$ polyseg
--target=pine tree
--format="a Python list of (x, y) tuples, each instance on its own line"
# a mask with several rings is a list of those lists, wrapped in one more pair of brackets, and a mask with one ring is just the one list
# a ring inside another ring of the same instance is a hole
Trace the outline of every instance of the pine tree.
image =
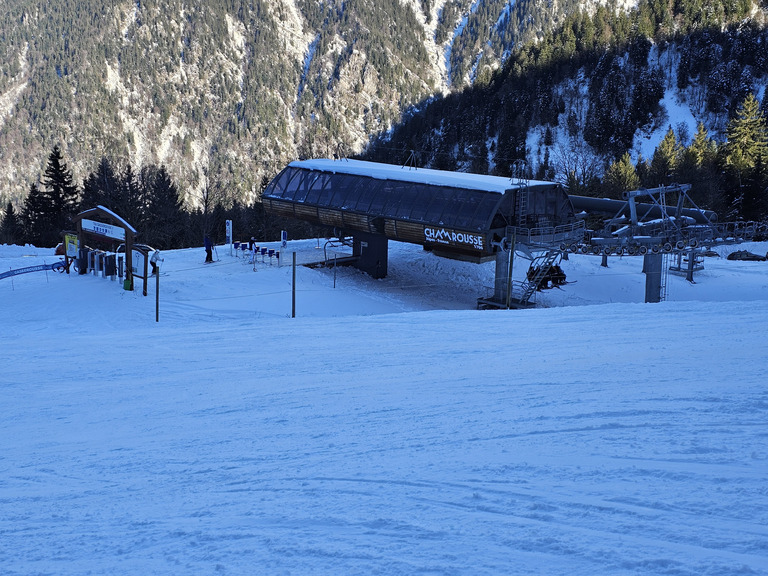
[(701, 168), (710, 163), (714, 162), (717, 154), (717, 144), (714, 140), (710, 139), (707, 131), (703, 123), (698, 123), (697, 131), (690, 145), (683, 152), (681, 159), (681, 164), (696, 168)]
[(689, 195), (699, 207), (709, 209), (721, 214), (725, 213), (726, 202), (723, 190), (723, 184), (718, 165), (718, 145), (709, 135), (703, 124), (699, 123), (696, 133), (690, 145), (683, 150), (676, 172), (681, 183), (686, 183), (692, 186)]
[(603, 184), (606, 194), (610, 197), (619, 198), (621, 193), (638, 189), (640, 185), (640, 179), (633, 164), (629, 153), (625, 152), (623, 156), (618, 160), (610, 165), (604, 176)]
[(181, 246), (186, 216), (177, 186), (172, 180), (165, 167), (148, 166), (142, 169), (140, 175), (140, 184), (146, 199), (147, 210), (146, 225), (146, 241), (159, 249), (169, 249)]
[(48, 161), (41, 184), (45, 187), (50, 200), (50, 221), (57, 238), (61, 232), (72, 228), (72, 220), (77, 212), (78, 204), (78, 187), (74, 184), (72, 174), (64, 161), (60, 148), (56, 145), (48, 157)]
[[(768, 121), (768, 93), (764, 93), (760, 108), (762, 114), (764, 118)], [(765, 67), (768, 69), (768, 66)], [(768, 64), (768, 62), (765, 63)]]
[(640, 185), (646, 187), (650, 187), (649, 180), (650, 169), (650, 165), (649, 161), (640, 154), (637, 161), (635, 165), (635, 170), (640, 180)]
[(7, 244), (15, 244), (21, 240), (21, 231), (19, 217), (14, 208), (13, 204), (9, 201), (5, 210), (2, 221), (0, 224), (0, 243)]
[(665, 136), (655, 150), (651, 160), (649, 177), (651, 181), (656, 186), (670, 183), (674, 176), (680, 158), (681, 150), (671, 126)]
[(121, 200), (119, 206), (120, 210), (119, 215), (125, 219), (138, 230), (144, 224), (146, 217), (146, 198), (145, 198), (137, 176), (130, 164), (127, 164), (120, 179), (119, 187)]
[(60, 229), (56, 229), (53, 220), (53, 206), (50, 196), (39, 188), (36, 183), (33, 183), (25, 200), (21, 215), (21, 221), (23, 232), (22, 236), (24, 242), (33, 244), (42, 247), (52, 247), (58, 243)]
[(554, 168), (551, 164), (550, 153), (550, 149), (547, 147), (544, 152), (544, 156), (541, 162), (538, 166), (535, 176), (536, 179), (549, 181), (554, 180), (555, 176), (555, 172)]
[(765, 190), (768, 179), (768, 125), (754, 94), (750, 93), (741, 104), (734, 118), (729, 122), (727, 133), (727, 141), (724, 146), (724, 161), (728, 174), (732, 181), (729, 187), (730, 193), (729, 216), (746, 219), (763, 219), (768, 213), (768, 196)]
[(768, 127), (765, 116), (761, 112), (759, 102), (751, 92), (740, 105), (735, 118), (730, 121), (727, 130), (727, 141), (725, 145), (725, 160), (726, 166), (740, 174), (747, 173), (759, 166), (768, 166)]
[(119, 197), (118, 189), (119, 191), (120, 182), (113, 165), (108, 158), (102, 157), (95, 172), (91, 173), (84, 181), (80, 205), (80, 210), (85, 210), (93, 208), (99, 205), (103, 205), (119, 214), (119, 208), (116, 204)]

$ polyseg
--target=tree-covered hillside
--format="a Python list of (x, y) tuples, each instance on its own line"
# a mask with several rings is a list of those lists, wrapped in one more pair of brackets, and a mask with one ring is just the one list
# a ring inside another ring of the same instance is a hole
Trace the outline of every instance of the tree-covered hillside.
[(303, 148), (311, 153), (338, 143), (359, 147), (366, 135), (398, 119), (400, 108), (435, 92), (440, 80), (427, 62), (423, 28), (416, 21), (413, 11), (397, 2), (384, 3), (368, 0), (334, 3), (219, 0), (191, 4), (173, 0), (144, 0), (132, 2), (56, 1), (49, 3), (11, 0), (0, 17), (0, 168), (3, 193), (18, 197), (18, 188), (41, 173), (43, 158), (52, 145), (60, 143), (81, 176), (103, 155), (140, 165), (150, 162), (166, 163), (187, 188), (197, 185), (205, 169), (241, 192), (258, 191), (262, 178)]
[(5, 0), (0, 15), (0, 202), (11, 200), (18, 209), (31, 183), (40, 179), (48, 152), (58, 144), (70, 161), (76, 180), (81, 181), (104, 156), (139, 169), (148, 164), (166, 165), (192, 204), (211, 178), (224, 185), (234, 197), (251, 200), (282, 165), (297, 157), (334, 155), (360, 151), (372, 136), (400, 122), (402, 112), (452, 87), (459, 88), (498, 67), (521, 37), (533, 37), (562, 17), (570, 1), (544, 5), (496, 0), (432, 0), (405, 2), (394, 0), (214, 0), (190, 3), (179, 0), (51, 0)]

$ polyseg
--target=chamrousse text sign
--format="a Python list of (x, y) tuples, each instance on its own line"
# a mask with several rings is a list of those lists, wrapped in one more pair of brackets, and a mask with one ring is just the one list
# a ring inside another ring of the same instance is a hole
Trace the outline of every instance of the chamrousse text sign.
[(87, 219), (82, 219), (82, 229), (85, 231), (91, 232), (99, 235), (120, 240), (125, 240), (125, 231), (123, 228), (98, 222)]
[(483, 236), (464, 232), (459, 232), (452, 230), (446, 230), (445, 228), (437, 229), (438, 228), (424, 227), (425, 241), (439, 244), (458, 245), (468, 245), (478, 250), (483, 250)]

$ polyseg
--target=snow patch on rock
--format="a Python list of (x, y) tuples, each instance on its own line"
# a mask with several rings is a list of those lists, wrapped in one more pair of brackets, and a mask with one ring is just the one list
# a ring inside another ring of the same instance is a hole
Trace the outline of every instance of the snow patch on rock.
[(9, 89), (5, 92), (0, 94), (0, 130), (4, 124), (6, 119), (12, 115), (14, 107), (21, 97), (28, 84), (27, 77), (29, 69), (27, 58), (29, 47), (27, 43), (19, 54), (18, 58), (20, 70), (18, 74), (14, 76)]

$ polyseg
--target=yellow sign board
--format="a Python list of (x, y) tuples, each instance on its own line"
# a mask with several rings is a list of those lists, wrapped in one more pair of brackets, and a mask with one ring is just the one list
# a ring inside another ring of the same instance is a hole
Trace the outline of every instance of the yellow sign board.
[(77, 235), (71, 234), (66, 234), (64, 239), (65, 241), (65, 253), (67, 257), (73, 258), (77, 257), (78, 249), (78, 240)]

